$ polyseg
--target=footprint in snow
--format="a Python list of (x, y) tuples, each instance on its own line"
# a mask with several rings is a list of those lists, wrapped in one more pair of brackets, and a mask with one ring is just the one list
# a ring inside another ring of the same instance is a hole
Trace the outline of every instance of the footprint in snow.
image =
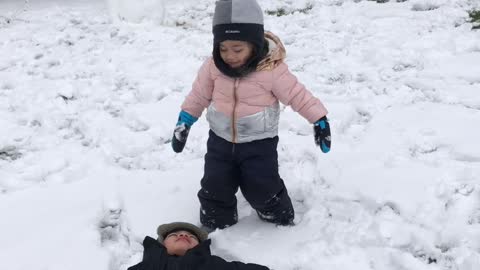
[(124, 209), (118, 205), (111, 205), (109, 206), (104, 206), (97, 225), (100, 236), (100, 240), (101, 246), (107, 248), (110, 252), (111, 256), (109, 264), (108, 270), (122, 270), (127, 269), (130, 264), (131, 264), (130, 259), (133, 255), (137, 254), (142, 248), (141, 243), (137, 242), (134, 240), (127, 223)]

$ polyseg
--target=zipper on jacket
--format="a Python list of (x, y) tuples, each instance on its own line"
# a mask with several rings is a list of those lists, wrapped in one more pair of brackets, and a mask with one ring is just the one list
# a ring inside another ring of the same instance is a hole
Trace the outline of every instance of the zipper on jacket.
[(233, 145), (232, 149), (232, 153), (234, 152), (237, 134), (236, 125), (236, 112), (237, 98), (238, 100), (237, 94), (237, 90), (239, 83), (239, 79), (237, 78), (235, 78), (233, 92), (233, 96), (234, 100), (232, 114), (232, 141)]

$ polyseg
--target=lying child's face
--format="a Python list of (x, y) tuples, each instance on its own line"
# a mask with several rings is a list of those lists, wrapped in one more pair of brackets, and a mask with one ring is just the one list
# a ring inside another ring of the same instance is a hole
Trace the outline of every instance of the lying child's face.
[(183, 256), (188, 250), (198, 245), (199, 241), (197, 237), (191, 233), (183, 230), (179, 230), (168, 234), (164, 239), (163, 243), (167, 250), (167, 253), (171, 255)]
[(253, 45), (249, 42), (233, 40), (227, 40), (220, 43), (220, 55), (224, 62), (232, 68), (238, 68), (244, 65), (249, 60), (253, 53)]

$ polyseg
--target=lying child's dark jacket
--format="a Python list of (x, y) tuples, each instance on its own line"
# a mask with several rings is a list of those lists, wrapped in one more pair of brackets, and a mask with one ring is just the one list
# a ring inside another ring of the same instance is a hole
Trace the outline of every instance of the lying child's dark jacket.
[(228, 262), (217, 256), (211, 255), (210, 250), (210, 246), (211, 240), (206, 240), (190, 250), (183, 256), (173, 256), (168, 254), (166, 248), (156, 240), (148, 236), (143, 240), (144, 251), (143, 258), (141, 262), (127, 269), (130, 270), (270, 270), (267, 267), (255, 264), (247, 264), (240, 262)]

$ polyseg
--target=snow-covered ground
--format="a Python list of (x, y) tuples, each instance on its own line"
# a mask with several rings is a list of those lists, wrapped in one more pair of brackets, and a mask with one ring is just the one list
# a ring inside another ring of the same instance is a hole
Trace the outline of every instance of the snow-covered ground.
[[(467, 11), (480, 3), (476, 0), (417, 0), (379, 4), (373, 1), (327, 0), (318, 1), (258, 0), (266, 12), (265, 26), (282, 38), (286, 46), (290, 68), (329, 108), (333, 141), (331, 153), (324, 154), (314, 145), (311, 125), (289, 108), (283, 110), (280, 126), (279, 160), (281, 172), (297, 210), (296, 226), (284, 228), (261, 222), (239, 193), (239, 224), (212, 234), (214, 253), (230, 258), (264, 264), (276, 270), (302, 269), (383, 270), (426, 269), (479, 270), (480, 261), (480, 31), (471, 31)], [(198, 68), (211, 51), (211, 17), (215, 1), (167, 1), (160, 26), (157, 17), (135, 24), (111, 19), (105, 1), (25, 1), (0, 0), (0, 269), (123, 270), (141, 259), (143, 236), (154, 236), (158, 224), (180, 220), (197, 223), (199, 206), (196, 195), (202, 173), (208, 128), (204, 117), (193, 126), (185, 151), (177, 155), (171, 150), (170, 140), (181, 102), (190, 89)]]

